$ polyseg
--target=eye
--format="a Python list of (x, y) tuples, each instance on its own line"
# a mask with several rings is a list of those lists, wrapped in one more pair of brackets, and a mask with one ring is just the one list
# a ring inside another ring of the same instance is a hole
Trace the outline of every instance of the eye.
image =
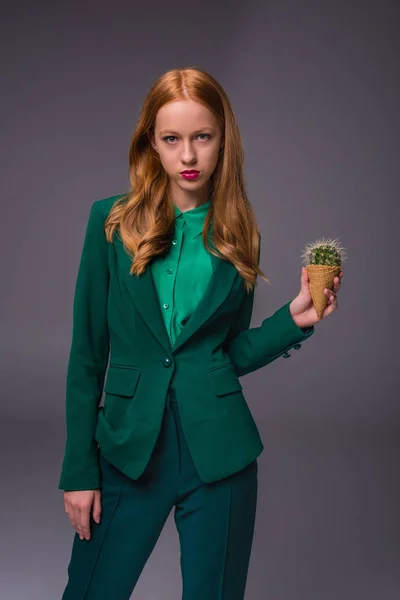
[(174, 138), (177, 136), (169, 135), (171, 136), (165, 136), (163, 139), (162, 137), (163, 141), (165, 141), (170, 138)]
[[(176, 136), (172, 135), (170, 135), (162, 138), (162, 140), (169, 144), (170, 142), (166, 140), (172, 139), (170, 138), (176, 139)], [(206, 136), (207, 139), (210, 139), (212, 136), (209, 134), (203, 133), (199, 133), (197, 137), (202, 136)]]

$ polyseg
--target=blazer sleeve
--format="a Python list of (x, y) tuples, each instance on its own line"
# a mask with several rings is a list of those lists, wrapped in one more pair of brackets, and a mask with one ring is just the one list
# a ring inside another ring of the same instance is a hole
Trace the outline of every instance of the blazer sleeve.
[[(240, 308), (234, 320), (226, 341), (226, 349), (239, 377), (259, 369), (275, 360), (282, 355), (289, 357), (288, 351), (293, 347), (300, 349), (300, 342), (304, 341), (314, 334), (314, 326), (303, 328), (298, 327), (290, 313), (290, 300), (269, 317), (263, 320), (261, 326), (250, 328), (250, 324), (253, 310), (255, 288), (250, 293), (246, 292)], [(260, 252), (261, 250), (261, 235), (260, 237)], [(259, 251), (258, 262), (261, 257)]]
[(65, 454), (58, 488), (66, 491), (100, 489), (100, 474), (97, 444), (94, 437), (97, 421), (97, 414), (103, 391), (104, 380), (109, 356), (109, 337), (107, 317), (108, 289), (109, 285), (108, 246), (104, 230), (105, 218), (99, 201), (95, 201), (91, 206), (78, 271), (74, 296), (72, 337), (68, 365), (66, 383), (66, 437)]

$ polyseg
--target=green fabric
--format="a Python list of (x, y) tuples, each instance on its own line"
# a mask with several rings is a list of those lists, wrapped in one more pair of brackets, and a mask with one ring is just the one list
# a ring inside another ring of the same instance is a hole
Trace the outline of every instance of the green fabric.
[(207, 203), (183, 212), (174, 204), (174, 209), (176, 218), (171, 247), (166, 256), (157, 257), (151, 264), (151, 269), (165, 326), (172, 344), (185, 325), (204, 294), (212, 272), (211, 258), (202, 241), (202, 232), (204, 223), (210, 204), (210, 200)]
[[(171, 386), (175, 389), (185, 438), (199, 477), (204, 483), (211, 483), (232, 475), (250, 464), (263, 451), (263, 444), (256, 424), (247, 404), (239, 378), (265, 366), (280, 357), (288, 358), (290, 348), (297, 349), (314, 334), (314, 326), (306, 333), (297, 326), (290, 313), (290, 300), (255, 327), (250, 327), (254, 293), (246, 295), (242, 279), (232, 263), (210, 253), (213, 270), (210, 283), (203, 297), (173, 345), (166, 330), (151, 271), (147, 269), (140, 277), (131, 275), (132, 257), (126, 250), (119, 236), (115, 234), (112, 245), (107, 242), (104, 227), (107, 216), (119, 195), (93, 202), (90, 212), (78, 270), (73, 307), (73, 325), (66, 383), (66, 443), (59, 488), (65, 490), (82, 490), (99, 489), (101, 483), (98, 451), (100, 447), (107, 460), (132, 479), (138, 479), (151, 459), (165, 412), (165, 399)], [(104, 406), (99, 406), (104, 391)], [(292, 361), (285, 361), (287, 369)]]
[[(68, 583), (61, 600), (126, 600), (131, 597), (136, 598), (136, 585), (148, 557), (157, 540), (172, 509), (180, 544), (184, 600), (243, 600), (254, 529), (257, 499), (257, 459), (243, 469), (211, 486), (202, 483), (192, 459), (179, 416), (179, 407), (173, 395), (167, 401), (161, 431), (147, 469), (140, 480), (135, 481), (115, 467), (101, 451), (99, 458), (102, 487), (102, 511), (100, 524), (90, 519), (91, 541), (82, 540), (75, 534), (71, 557), (68, 567)], [(160, 592), (155, 598), (163, 598)]]

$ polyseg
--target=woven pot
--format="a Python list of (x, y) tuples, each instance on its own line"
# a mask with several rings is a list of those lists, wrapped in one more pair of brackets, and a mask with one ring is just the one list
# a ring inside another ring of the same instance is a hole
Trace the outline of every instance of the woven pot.
[(328, 298), (324, 292), (325, 288), (333, 290), (334, 280), (335, 277), (339, 276), (341, 270), (341, 266), (313, 265), (308, 265), (306, 268), (309, 278), (310, 291), (314, 306), (316, 310), (318, 318), (321, 319), (328, 302)]

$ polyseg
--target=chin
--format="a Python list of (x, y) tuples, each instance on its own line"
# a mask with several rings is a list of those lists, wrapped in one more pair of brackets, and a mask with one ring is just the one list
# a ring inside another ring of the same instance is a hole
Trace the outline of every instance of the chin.
[(208, 180), (207, 179), (205, 183), (203, 179), (204, 178), (200, 178), (192, 181), (181, 178), (178, 185), (186, 190), (189, 189), (193, 190), (194, 189), (199, 189), (203, 187)]

